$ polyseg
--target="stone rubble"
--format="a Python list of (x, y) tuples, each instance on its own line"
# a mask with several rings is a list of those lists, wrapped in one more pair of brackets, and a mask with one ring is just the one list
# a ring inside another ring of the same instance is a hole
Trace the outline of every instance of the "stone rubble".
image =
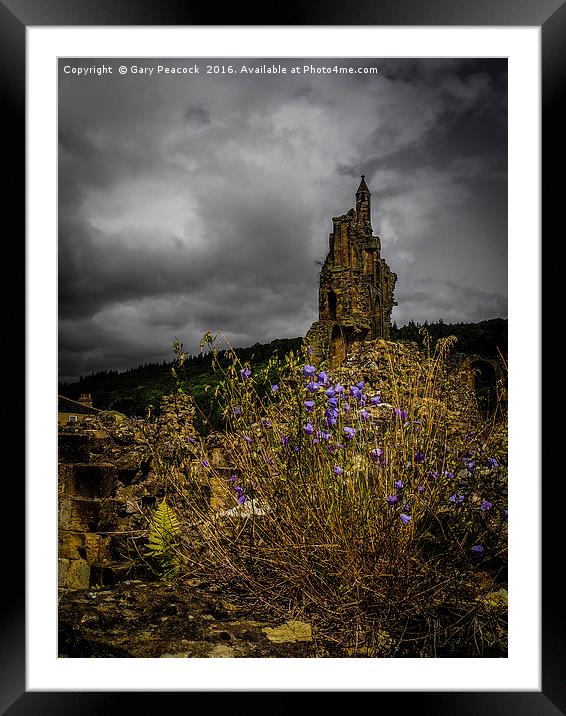
[(67, 591), (61, 596), (59, 611), (59, 656), (64, 658), (81, 657), (198, 658), (302, 658), (316, 656), (310, 624), (295, 620), (285, 621), (258, 615), (254, 609), (237, 606), (202, 587), (135, 580), (127, 580), (109, 589)]

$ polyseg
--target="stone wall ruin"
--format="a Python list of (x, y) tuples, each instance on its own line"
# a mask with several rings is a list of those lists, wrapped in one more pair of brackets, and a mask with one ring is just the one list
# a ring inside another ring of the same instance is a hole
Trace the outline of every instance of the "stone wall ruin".
[(320, 273), (319, 284), (319, 318), (310, 328), (305, 338), (305, 343), (310, 346), (316, 359), (326, 362), (331, 368), (340, 366), (344, 361), (353, 343), (380, 338), (388, 340), (391, 323), (391, 312), (394, 305), (394, 290), (397, 277), (381, 256), (381, 239), (374, 235), (371, 223), (371, 195), (363, 174), (356, 195), (356, 208), (333, 218), (333, 230), (329, 236), (329, 250)]

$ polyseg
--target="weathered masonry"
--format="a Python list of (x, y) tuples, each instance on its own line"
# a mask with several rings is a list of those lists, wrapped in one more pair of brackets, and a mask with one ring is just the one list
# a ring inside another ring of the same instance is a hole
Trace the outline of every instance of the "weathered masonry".
[(312, 325), (305, 338), (305, 342), (311, 346), (316, 357), (328, 361), (331, 368), (340, 365), (346, 356), (350, 345), (355, 342), (378, 338), (388, 339), (391, 322), (391, 312), (394, 305), (394, 289), (397, 278), (380, 254), (381, 242), (379, 236), (373, 236), (371, 221), (371, 195), (363, 174), (356, 195), (356, 208), (341, 216), (333, 217), (333, 230), (329, 237), (329, 250), (320, 273), (319, 286), (319, 320)]

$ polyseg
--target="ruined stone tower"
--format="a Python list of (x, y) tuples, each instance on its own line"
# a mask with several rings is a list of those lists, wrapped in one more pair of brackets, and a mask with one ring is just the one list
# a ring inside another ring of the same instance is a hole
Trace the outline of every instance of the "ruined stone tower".
[(328, 360), (330, 367), (340, 366), (347, 353), (349, 345), (356, 341), (379, 338), (389, 339), (392, 306), (396, 305), (393, 299), (394, 289), (397, 277), (380, 255), (381, 243), (379, 237), (373, 235), (371, 220), (371, 195), (363, 174), (356, 195), (356, 208), (341, 216), (333, 217), (333, 230), (329, 237), (329, 250), (320, 273), (319, 286), (319, 320), (312, 324), (305, 338), (305, 343), (311, 346), (317, 358)]

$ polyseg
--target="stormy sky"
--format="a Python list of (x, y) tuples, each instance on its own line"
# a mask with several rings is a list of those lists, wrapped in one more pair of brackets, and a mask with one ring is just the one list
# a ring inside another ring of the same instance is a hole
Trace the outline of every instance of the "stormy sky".
[[(327, 252), (331, 218), (352, 208), (361, 172), (371, 190), (373, 231), (382, 238), (382, 255), (398, 276), (393, 317), (399, 326), (411, 320), (473, 321), (507, 316), (507, 63), (501, 59), (249, 60), (165, 60), (145, 59), (126, 60), (59, 60), (59, 379), (68, 381), (97, 370), (130, 368), (149, 361), (172, 360), (171, 346), (175, 335), (195, 354), (204, 331), (223, 331), (234, 345), (245, 346), (278, 338), (304, 335), (317, 316), (319, 264)], [(334, 67), (378, 67), (378, 74), (290, 74), (291, 66)], [(240, 66), (287, 66), (288, 74), (239, 74)], [(200, 74), (157, 74), (157, 66), (189, 67), (200, 65)], [(206, 64), (235, 67), (234, 74), (205, 74)], [(76, 69), (104, 66), (113, 68), (112, 74), (76, 74)], [(153, 75), (131, 73), (131, 67), (154, 67)], [(121, 64), (129, 69), (123, 76), (117, 72)]]

